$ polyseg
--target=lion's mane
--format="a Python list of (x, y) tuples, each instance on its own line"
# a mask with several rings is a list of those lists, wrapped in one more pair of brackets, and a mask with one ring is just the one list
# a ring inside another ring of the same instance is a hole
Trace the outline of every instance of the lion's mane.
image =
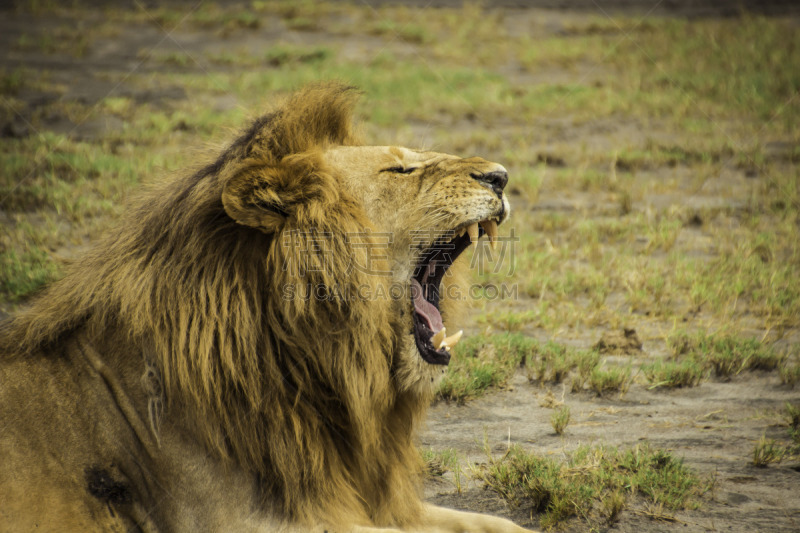
[[(61, 279), (42, 293), (29, 309), (4, 326), (2, 350), (14, 357), (50, 352), (78, 329), (96, 337), (117, 331), (143, 359), (142, 371), (150, 364), (160, 373), (166, 405), (165, 416), (181, 415), (212, 454), (255, 473), (264, 501), (299, 521), (406, 523), (418, 513), (417, 485), (420, 461), (411, 430), (430, 399), (399, 390), (392, 378), (393, 356), (401, 331), (390, 301), (380, 299), (285, 297), (285, 286), (338, 287), (343, 293), (358, 294), (358, 287), (378, 288), (389, 281), (352, 266), (355, 261), (365, 265), (366, 246), (355, 246), (347, 234), (360, 234), (369, 240), (370, 223), (360, 206), (318, 160), (319, 151), (328, 144), (357, 144), (350, 119), (356, 94), (350, 87), (331, 84), (313, 86), (296, 94), (274, 112), (260, 118), (216, 160), (192, 174), (151, 186), (119, 226)], [(228, 213), (237, 207), (232, 195), (223, 206), (227, 187), (250, 174), (263, 191), (264, 205), (277, 213), (292, 214), (268, 232), (235, 222)], [(324, 233), (326, 249), (319, 252), (310, 240)], [(262, 169), (273, 169), (269, 183), (258, 183)], [(286, 268), (301, 261), (323, 268)]]

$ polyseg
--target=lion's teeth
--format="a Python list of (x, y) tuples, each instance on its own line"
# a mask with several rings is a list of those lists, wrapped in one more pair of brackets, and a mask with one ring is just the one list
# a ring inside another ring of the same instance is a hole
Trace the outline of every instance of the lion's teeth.
[(446, 331), (446, 327), (441, 327), (443, 328), (431, 337), (431, 342), (436, 350), (442, 349), (441, 348), (445, 339)]
[(463, 330), (459, 330), (458, 332), (449, 337), (445, 338), (442, 342), (448, 350), (456, 345), (462, 336), (463, 334)]
[(478, 223), (472, 223), (467, 227), (467, 231), (469, 235), (472, 244), (477, 246), (477, 242), (479, 237), (479, 232)]
[(462, 237), (466, 232), (466, 228), (464, 227), (462, 227), (462, 228), (458, 230), (458, 237)]
[(486, 234), (492, 249), (495, 249), (496, 245), (497, 237), (497, 223), (494, 219), (490, 219), (481, 222), (480, 225), (484, 230)]

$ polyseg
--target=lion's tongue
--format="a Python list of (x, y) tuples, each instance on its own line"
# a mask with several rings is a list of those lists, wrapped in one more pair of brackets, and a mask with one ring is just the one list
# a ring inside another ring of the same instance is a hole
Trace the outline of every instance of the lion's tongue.
[(415, 312), (426, 321), (431, 331), (435, 333), (440, 331), (443, 327), (442, 317), (437, 308), (423, 297), (423, 290), (420, 284), (416, 279), (412, 279), (411, 284)]

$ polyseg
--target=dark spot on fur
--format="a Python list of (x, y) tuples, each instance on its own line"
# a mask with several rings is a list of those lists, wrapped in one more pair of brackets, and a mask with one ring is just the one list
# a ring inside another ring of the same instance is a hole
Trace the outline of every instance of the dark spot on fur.
[(120, 481), (116, 481), (107, 470), (95, 465), (86, 469), (85, 474), (87, 485), (87, 490), (91, 495), (107, 504), (127, 504), (131, 502), (132, 498), (130, 488), (126, 482)]

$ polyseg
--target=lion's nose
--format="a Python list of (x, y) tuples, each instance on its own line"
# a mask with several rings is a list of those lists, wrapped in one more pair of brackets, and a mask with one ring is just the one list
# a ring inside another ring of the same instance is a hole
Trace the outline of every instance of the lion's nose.
[(502, 170), (498, 170), (486, 173), (472, 173), (471, 177), (485, 185), (489, 186), (501, 198), (503, 190), (507, 183), (508, 179), (508, 172), (504, 169)]

